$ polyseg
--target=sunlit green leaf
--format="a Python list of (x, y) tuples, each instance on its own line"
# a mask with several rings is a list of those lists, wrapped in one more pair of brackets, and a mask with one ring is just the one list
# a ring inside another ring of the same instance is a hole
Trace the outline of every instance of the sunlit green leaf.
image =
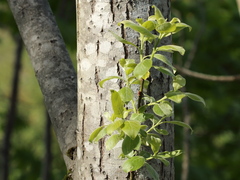
[(172, 65), (172, 64), (167, 58), (167, 57), (161, 54), (155, 54), (154, 57), (155, 58), (161, 61), (166, 64), (174, 70), (175, 69)]
[(138, 32), (146, 37), (151, 38), (155, 38), (155, 36), (147, 29), (141, 26), (136, 24), (133, 22), (129, 20), (125, 20), (119, 23), (118, 24), (118, 25), (123, 24), (124, 24), (124, 27), (128, 27)]
[(146, 21), (141, 25), (144, 27), (148, 30), (151, 31), (155, 29), (155, 23), (152, 21)]
[(174, 91), (176, 91), (181, 88), (185, 86), (186, 85), (186, 81), (185, 78), (184, 78), (180, 75), (176, 75), (178, 76), (173, 77), (173, 85)]
[(180, 126), (190, 129), (193, 133), (193, 129), (191, 128), (192, 127), (187, 124), (183, 122), (179, 121), (164, 121), (161, 123), (168, 123)]
[(163, 18), (164, 18), (164, 17), (159, 9), (154, 5), (152, 5), (152, 8), (154, 8), (154, 14), (156, 18), (156, 19)]
[(158, 157), (167, 158), (173, 158), (178, 156), (182, 154), (182, 151), (180, 150), (176, 150), (169, 152), (170, 151), (161, 152), (157, 154)]
[(173, 53), (175, 51), (179, 52), (182, 56), (183, 54), (184, 56), (185, 50), (183, 47), (175, 45), (164, 45), (159, 47), (158, 46), (157, 51), (162, 51), (169, 52)]
[(112, 136), (107, 139), (109, 140), (107, 140), (105, 145), (107, 150), (110, 150), (115, 147), (117, 143), (121, 140), (121, 136), (119, 134), (116, 134), (112, 135)]
[(195, 101), (201, 102), (202, 103), (206, 106), (205, 102), (203, 98), (197, 95), (192, 93), (187, 93), (186, 91), (185, 95), (189, 97), (191, 99)]
[(174, 77), (174, 75), (172, 71), (165, 67), (161, 66), (153, 66), (154, 68), (163, 73), (172, 77)]
[(171, 33), (175, 31), (176, 29), (176, 25), (168, 22), (166, 22), (157, 26), (156, 27), (156, 31), (158, 31), (160, 33)]
[(168, 135), (169, 133), (167, 130), (163, 129), (154, 128), (154, 130), (160, 134), (164, 135)]
[(97, 142), (99, 140), (107, 134), (105, 128), (105, 126), (102, 126), (98, 128), (93, 131), (89, 138), (89, 141), (92, 142)]
[(140, 25), (144, 23), (143, 19), (141, 18), (137, 18), (135, 21)]
[(129, 113), (133, 111), (133, 109), (128, 109), (124, 108), (123, 118), (124, 118), (128, 117)]
[(160, 138), (158, 137), (153, 136), (149, 134), (148, 136), (147, 134), (147, 139), (146, 139), (148, 143), (149, 145), (150, 143), (150, 146), (154, 154), (155, 154), (159, 151), (161, 146), (161, 142), (162, 142)]
[(144, 114), (142, 113), (133, 113), (130, 118), (131, 120), (135, 120), (140, 122), (144, 122), (145, 121)]
[(140, 156), (135, 156), (125, 161), (122, 166), (122, 169), (126, 172), (134, 171), (139, 169), (144, 165), (145, 161), (146, 161), (144, 157)]
[(170, 103), (166, 101), (164, 101), (158, 104), (156, 104), (153, 106), (153, 110), (156, 115), (161, 116), (168, 116), (172, 115), (173, 111), (172, 107)]
[(186, 97), (185, 93), (180, 91), (169, 91), (171, 92), (167, 92), (165, 95), (167, 96), (167, 98), (177, 103), (180, 103), (184, 97)]
[(176, 30), (172, 33), (174, 34), (180, 31), (185, 28), (189, 28), (189, 30), (190, 32), (192, 28), (190, 28), (192, 27), (184, 23), (177, 23), (176, 26)]
[(112, 108), (114, 112), (115, 117), (117, 117), (122, 118), (123, 116), (124, 109), (124, 105), (123, 101), (122, 101), (120, 96), (118, 92), (114, 90), (110, 90), (111, 92), (111, 96)]
[(117, 76), (111, 76), (107, 77), (107, 78), (102, 80), (98, 83), (101, 88), (103, 88), (103, 84), (107, 81), (113, 79), (118, 79), (125, 80), (121, 77)]
[(123, 154), (127, 155), (128, 154), (134, 150), (138, 150), (141, 144), (141, 140), (139, 136), (135, 136), (137, 137), (135, 139), (131, 139), (129, 136), (126, 136), (123, 141), (122, 146), (122, 150)]
[(135, 138), (138, 134), (141, 127), (140, 122), (135, 120), (128, 120), (130, 121), (125, 121), (124, 124), (123, 128), (122, 126), (122, 131), (130, 137), (130, 138), (135, 139)]
[(172, 23), (180, 23), (181, 22), (179, 18), (173, 17), (175, 18), (171, 18), (173, 19), (169, 22)]
[(117, 119), (119, 120), (116, 120), (112, 123), (107, 126), (106, 125), (106, 130), (107, 134), (111, 134), (121, 126), (123, 125), (124, 121), (121, 119)]
[(131, 45), (137, 48), (138, 47), (134, 44), (126, 40), (114, 33), (110, 31), (115, 38), (119, 41), (125, 44)]
[(132, 100), (134, 95), (133, 90), (128, 87), (124, 87), (118, 91), (119, 94), (123, 102), (128, 102)]
[(148, 60), (144, 60), (137, 65), (134, 70), (133, 73), (136, 78), (140, 79), (149, 71), (152, 66), (152, 60), (146, 59)]

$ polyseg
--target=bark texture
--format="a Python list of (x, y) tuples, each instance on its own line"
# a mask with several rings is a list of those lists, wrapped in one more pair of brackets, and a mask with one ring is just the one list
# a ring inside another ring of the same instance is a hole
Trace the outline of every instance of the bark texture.
[[(125, 0), (121, 1), (117, 0), (77, 0), (77, 18), (78, 52), (77, 56), (78, 64), (78, 97), (79, 101), (78, 112), (79, 117), (78, 124), (78, 134), (77, 138), (78, 144), (77, 163), (78, 171), (74, 175), (75, 179), (87, 180), (92, 179), (97, 179), (102, 180), (107, 179), (112, 180), (119, 179), (127, 179), (127, 174), (122, 171), (121, 167), (122, 161), (117, 158), (120, 153), (120, 146), (117, 145), (112, 151), (107, 151), (104, 146), (105, 139), (96, 144), (92, 144), (88, 142), (89, 136), (93, 130), (102, 125), (108, 122), (103, 116), (103, 112), (111, 110), (109, 99), (110, 96), (109, 89), (119, 89), (121, 86), (121, 82), (115, 81), (115, 83), (106, 83), (104, 90), (98, 86), (98, 82), (108, 76), (121, 75), (121, 70), (117, 62), (122, 58), (131, 58), (138, 59), (137, 50), (132, 47), (124, 45), (115, 40), (109, 31), (112, 31), (133, 42), (138, 42), (138, 38), (137, 34), (130, 30), (117, 26), (117, 23), (126, 19), (134, 20), (139, 17), (146, 19), (153, 10), (149, 7), (154, 4), (162, 11), (165, 17), (170, 17), (170, 0)], [(160, 72), (152, 71), (151, 84), (149, 88), (149, 94), (155, 97), (162, 97), (164, 93), (170, 90), (171, 77), (163, 76)], [(174, 180), (174, 175), (173, 160), (171, 160), (169, 167), (165, 167), (161, 162), (151, 162), (158, 171), (162, 180)], [(167, 150), (169, 151), (173, 150), (173, 127), (167, 124), (166, 129), (170, 132), (169, 136), (165, 137), (162, 148), (163, 151)], [(135, 174), (135, 178), (141, 180), (146, 180), (151, 179), (144, 168)], [(162, 41), (163, 45), (171, 43), (171, 38), (167, 38)], [(171, 58), (169, 54), (166, 55)]]
[(9, 5), (13, 14), (19, 30), (33, 65), (41, 90), (44, 96), (46, 107), (50, 116), (63, 156), (68, 169), (74, 169), (74, 164), (76, 144), (76, 135), (75, 133), (77, 125), (77, 96), (76, 75), (69, 56), (53, 15), (48, 3), (46, 0), (8, 0)]

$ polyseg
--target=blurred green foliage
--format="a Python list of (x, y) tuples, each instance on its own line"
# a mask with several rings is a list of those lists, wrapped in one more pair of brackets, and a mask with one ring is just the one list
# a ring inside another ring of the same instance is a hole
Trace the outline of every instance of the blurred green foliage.
[[(240, 96), (238, 87), (239, 81), (229, 82), (217, 82), (198, 79), (186, 76), (187, 80), (186, 90), (200, 95), (206, 100), (207, 108), (188, 102), (192, 122), (191, 122), (194, 132), (190, 137), (190, 166), (189, 179), (200, 180), (216, 180), (218, 179), (231, 180), (239, 179), (240, 173), (238, 164), (240, 161), (240, 144), (239, 140), (240, 136), (240, 123), (239, 119), (240, 105)], [(172, 3), (172, 13), (177, 16), (193, 28), (191, 33), (184, 32), (172, 40), (176, 43), (186, 47), (186, 53), (184, 57), (174, 57), (175, 64), (186, 67), (194, 71), (208, 74), (219, 75), (230, 75), (239, 74), (240, 66), (240, 53), (239, 49), (240, 45), (239, 41), (240, 33), (240, 17), (238, 13), (237, 4), (235, 0), (198, 0), (194, 1), (186, 0), (174, 0)], [(176, 146), (182, 149), (182, 133), (180, 129), (176, 129)], [(180, 158), (176, 160), (176, 180), (180, 180), (181, 175)], [(176, 119), (183, 119), (183, 111), (182, 107), (176, 107)]]
[[(201, 95), (206, 101), (207, 107), (205, 108), (197, 103), (188, 102), (194, 132), (190, 137), (190, 165), (189, 180), (234, 180), (239, 179), (240, 173), (239, 169), (240, 155), (240, 123), (239, 119), (240, 101), (240, 94), (238, 88), (239, 82), (216, 82), (198, 79), (186, 76), (187, 80), (186, 90)], [(192, 26), (192, 32), (184, 32), (180, 33), (174, 37), (173, 43), (178, 44), (185, 47), (186, 53), (184, 57), (174, 56), (174, 63), (178, 65), (187, 67), (194, 71), (210, 74), (219, 75), (228, 75), (239, 74), (240, 64), (239, 38), (240, 36), (240, 18), (235, 0), (172, 0), (172, 16), (178, 17), (184, 22)], [(12, 142), (10, 176), (10, 180), (20, 179), (29, 180), (41, 178), (42, 160), (45, 153), (43, 143), (44, 143), (45, 113), (42, 96), (29, 60), (26, 52), (24, 52), (22, 65), (18, 112)], [(0, 1), (0, 8), (0, 113), (0, 142), (2, 142), (6, 115), (8, 109), (9, 103), (15, 48), (15, 42), (13, 37), (17, 34), (17, 29), (11, 14), (5, 1)], [(76, 38), (75, 1), (59, 0), (58, 1), (50, 0), (51, 5), (73, 61), (76, 66)], [(53, 153), (52, 176), (52, 180), (62, 179), (66, 173), (61, 154), (55, 138), (54, 138), (52, 148)], [(176, 126), (176, 136), (175, 149), (182, 149), (182, 129)], [(175, 158), (176, 164), (176, 180), (180, 180), (181, 174), (181, 158)], [(184, 114), (181, 106), (176, 106), (176, 120), (182, 120)]]

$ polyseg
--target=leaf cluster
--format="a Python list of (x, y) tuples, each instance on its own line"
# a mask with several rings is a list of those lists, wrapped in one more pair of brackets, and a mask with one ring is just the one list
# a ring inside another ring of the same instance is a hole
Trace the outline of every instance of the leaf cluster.
[[(161, 152), (162, 141), (161, 136), (170, 134), (167, 130), (160, 127), (165, 123), (173, 124), (192, 129), (189, 125), (179, 121), (167, 121), (166, 119), (174, 114), (172, 102), (180, 103), (184, 97), (188, 97), (193, 100), (201, 102), (205, 104), (203, 99), (198, 95), (187, 92), (182, 92), (180, 89), (185, 86), (186, 82), (184, 78), (180, 75), (176, 75), (176, 70), (173, 66), (171, 61), (159, 52), (168, 52), (172, 53), (176, 51), (183, 55), (185, 51), (182, 47), (174, 45), (168, 45), (160, 46), (161, 39), (176, 33), (185, 28), (192, 30), (190, 26), (181, 22), (178, 18), (174, 18), (169, 22), (165, 19), (159, 9), (153, 5), (155, 11), (153, 15), (149, 17), (147, 21), (143, 21), (143, 19), (136, 19), (137, 24), (129, 20), (122, 21), (118, 25), (123, 24), (125, 28), (130, 28), (139, 33), (140, 47), (126, 40), (114, 33), (112, 33), (117, 40), (125, 44), (136, 47), (139, 52), (139, 63), (134, 59), (120, 59), (119, 63), (123, 70), (124, 76), (111, 76), (99, 82), (99, 86), (103, 88), (104, 83), (112, 79), (118, 79), (124, 82), (124, 86), (118, 91), (114, 90), (110, 90), (111, 94), (111, 101), (113, 113), (106, 113), (105, 116), (110, 122), (110, 124), (99, 127), (92, 133), (89, 139), (90, 142), (97, 142), (105, 136), (109, 136), (105, 145), (108, 150), (113, 149), (118, 143), (122, 142), (122, 152), (119, 157), (127, 159), (122, 166), (123, 170), (127, 172), (136, 171), (145, 165), (151, 176), (155, 179), (159, 179), (158, 175), (154, 169), (147, 161), (153, 159), (161, 160), (165, 165), (169, 165), (168, 158), (172, 158), (182, 154), (181, 150), (177, 150), (170, 152)], [(161, 99), (157, 99), (144, 93), (149, 86), (150, 68), (154, 68), (162, 73), (172, 77), (173, 81), (173, 90), (166, 93)], [(149, 55), (144, 51), (146, 42), (153, 44), (153, 49)], [(159, 66), (153, 65), (153, 59), (161, 61), (163, 65)], [(132, 85), (139, 85), (139, 93), (132, 90)], [(150, 147), (151, 152), (144, 151), (144, 147)], [(146, 125), (147, 120), (151, 122), (150, 125)], [(152, 109), (151, 113), (146, 109)], [(136, 94), (139, 99), (136, 100)]]

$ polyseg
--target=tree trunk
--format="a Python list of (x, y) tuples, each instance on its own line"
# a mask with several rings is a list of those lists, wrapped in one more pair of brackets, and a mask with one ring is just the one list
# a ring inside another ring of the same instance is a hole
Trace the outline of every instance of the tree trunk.
[(77, 110), (77, 95), (76, 74), (72, 65), (72, 63), (67, 51), (63, 40), (47, 0), (8, 0), (9, 5), (12, 12), (25, 45), (33, 65), (37, 79), (44, 97), (46, 106), (52, 123), (66, 164), (68, 169), (74, 169), (74, 164), (76, 145)]
[(13, 73), (12, 89), (11, 94), (11, 98), (10, 105), (7, 116), (6, 121), (4, 138), (3, 143), (2, 159), (3, 163), (1, 164), (1, 168), (2, 174), (0, 177), (3, 180), (8, 180), (9, 176), (10, 156), (11, 143), (11, 139), (15, 121), (17, 116), (16, 117), (17, 111), (17, 100), (18, 96), (19, 84), (21, 65), (21, 62), (23, 49), (23, 45), (22, 38), (18, 36), (15, 41), (17, 48), (16, 47), (15, 57), (15, 61)]
[[(97, 179), (101, 180), (106, 179), (112, 180), (117, 179), (127, 179), (127, 173), (124, 173), (121, 168), (122, 161), (117, 158), (121, 151), (120, 146), (115, 147), (112, 151), (107, 151), (104, 145), (105, 139), (96, 144), (92, 144), (88, 142), (89, 136), (93, 130), (102, 125), (107, 123), (107, 120), (104, 118), (103, 113), (111, 110), (109, 98), (110, 96), (109, 89), (118, 89), (122, 86), (120, 82), (109, 83), (105, 85), (108, 88), (99, 88), (98, 82), (108, 76), (121, 75), (121, 70), (117, 62), (122, 58), (130, 58), (137, 59), (138, 55), (136, 49), (122, 44), (116, 41), (109, 31), (113, 31), (128, 40), (136, 43), (138, 39), (137, 35), (130, 30), (117, 26), (117, 23), (126, 19), (134, 20), (139, 17), (146, 19), (151, 14), (151, 10), (150, 6), (154, 4), (160, 9), (165, 17), (170, 18), (170, 0), (155, 0), (151, 1), (141, 0), (126, 0), (122, 1), (112, 0), (97, 1), (81, 0), (77, 0), (77, 28), (78, 48), (77, 52), (78, 68), (78, 116), (79, 114), (78, 125), (79, 133), (77, 137), (78, 144), (77, 165), (78, 172), (74, 173), (74, 179), (89, 180)], [(151, 78), (151, 84), (149, 88), (149, 94), (155, 97), (162, 97), (164, 92), (169, 91), (171, 82), (171, 78), (153, 70)], [(152, 162), (160, 175), (160, 180), (174, 180), (174, 174), (173, 160), (170, 160), (170, 166), (166, 167), (161, 162)], [(166, 123), (166, 129), (170, 132), (169, 136), (164, 137), (162, 148), (163, 151), (169, 151), (173, 150), (173, 138), (174, 134), (173, 127)], [(143, 167), (136, 175), (136, 179), (143, 180), (151, 179)], [(167, 44), (171, 43), (171, 38), (165, 38), (162, 43)], [(167, 55), (171, 60), (171, 57), (168, 53)]]

